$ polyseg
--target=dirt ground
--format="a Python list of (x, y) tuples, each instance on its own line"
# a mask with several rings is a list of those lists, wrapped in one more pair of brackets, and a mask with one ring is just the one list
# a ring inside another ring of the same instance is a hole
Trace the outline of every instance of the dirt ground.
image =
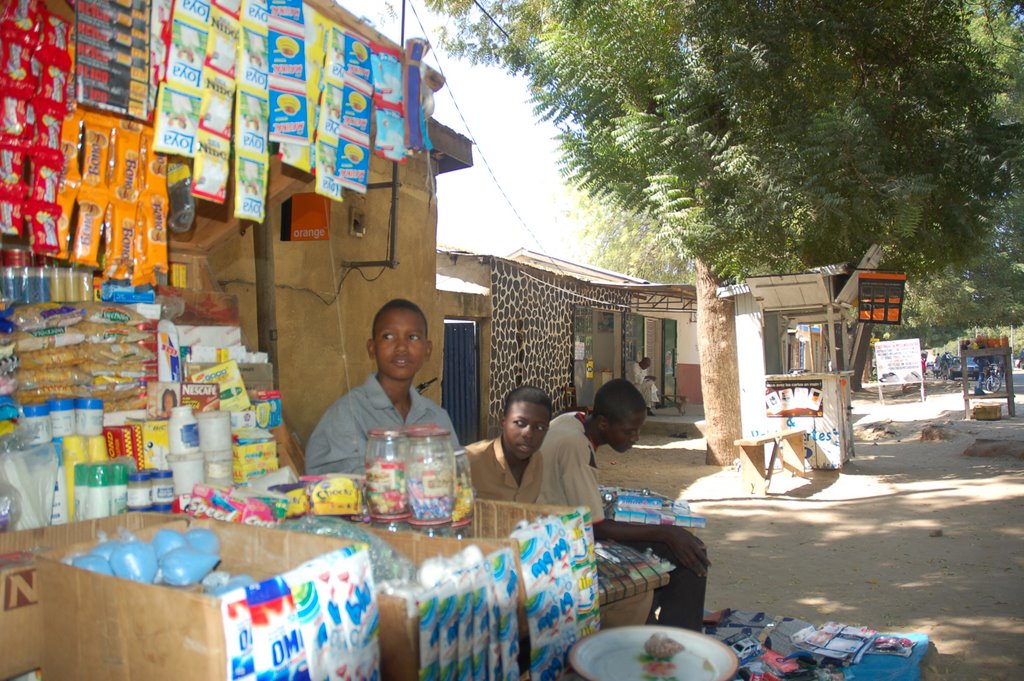
[(1024, 398), (1018, 395), (1015, 417), (996, 422), (963, 421), (963, 399), (953, 383), (928, 381), (928, 399), (922, 404), (917, 393), (900, 394), (898, 387), (886, 388), (886, 405), (879, 404), (876, 391), (860, 393), (854, 397), (855, 455), (840, 471), (814, 471), (808, 481), (778, 472), (765, 499), (740, 495), (740, 474), (733, 468), (704, 466), (703, 441), (648, 435), (629, 453), (597, 452), (602, 483), (645, 488), (690, 501), (695, 512), (708, 518), (708, 528), (697, 531), (708, 545), (712, 564), (706, 606), (711, 610), (728, 607), (797, 617), (819, 624), (829, 620), (868, 626), (886, 632), (924, 632), (931, 644), (921, 669), (924, 681), (947, 679), (970, 681), (1019, 679), (1024, 666), (1024, 449)]

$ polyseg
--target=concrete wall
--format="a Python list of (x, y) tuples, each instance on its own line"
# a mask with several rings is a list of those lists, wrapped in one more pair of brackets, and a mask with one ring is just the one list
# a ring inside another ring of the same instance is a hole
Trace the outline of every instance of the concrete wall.
[[(305, 445), (320, 416), (335, 399), (361, 383), (374, 368), (366, 350), (373, 316), (382, 304), (395, 297), (406, 297), (421, 306), (427, 316), (434, 351), (419, 378), (441, 377), (443, 344), (443, 313), (435, 290), (436, 206), (433, 181), (424, 156), (416, 156), (401, 166), (396, 257), (399, 263), (395, 270), (384, 267), (346, 268), (344, 261), (387, 260), (391, 188), (372, 189), (364, 196), (346, 191), (344, 203), (332, 203), (330, 241), (283, 242), (275, 235), (273, 255), (275, 267), (279, 374), (286, 420)], [(209, 256), (212, 271), (224, 290), (239, 296), (243, 330), (250, 348), (257, 344), (253, 230), (270, 228), (278, 221), (268, 216), (267, 224), (249, 228), (244, 236), (229, 241)], [(280, 202), (298, 191), (312, 191), (312, 177), (287, 169), (287, 176), (271, 177), (269, 213), (280, 213)], [(373, 156), (369, 183), (390, 182), (393, 164)], [(366, 236), (354, 237), (349, 228), (353, 213), (361, 214)], [(440, 380), (427, 389), (425, 395), (440, 403)]]

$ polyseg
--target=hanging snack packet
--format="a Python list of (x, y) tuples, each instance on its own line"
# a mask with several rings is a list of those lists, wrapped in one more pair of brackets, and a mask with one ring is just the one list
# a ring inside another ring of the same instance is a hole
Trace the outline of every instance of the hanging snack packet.
[(127, 120), (120, 120), (114, 144), (114, 156), (112, 160), (114, 165), (113, 199), (134, 204), (140, 194), (143, 171), (140, 150), (142, 131), (141, 124)]
[(205, 87), (200, 112), (199, 129), (230, 139), (232, 126), (232, 101), (234, 94), (234, 82), (222, 76), (211, 73), (211, 77), (204, 78)]
[(225, 199), (230, 166), (230, 140), (200, 129), (198, 151), (195, 162), (195, 178), (191, 188), (194, 196), (219, 203), (223, 203)]
[(402, 55), (399, 50), (382, 44), (374, 44), (370, 58), (373, 76), (374, 97), (383, 104), (400, 107), (402, 103), (402, 73), (401, 69)]
[(240, 35), (240, 23), (237, 15), (233, 15), (215, 3), (212, 7), (210, 15), (210, 30), (204, 62), (205, 67), (232, 81), (236, 80), (236, 65), (237, 47)]
[(244, 25), (240, 32), (240, 42), (238, 48), (238, 66), (236, 74), (239, 87), (245, 86), (257, 92), (267, 93), (268, 89), (268, 61), (269, 57), (268, 46), (268, 39), (264, 23), (263, 33), (256, 28)]
[(343, 31), (344, 48), (344, 73), (350, 79), (357, 79), (362, 82), (360, 88), (366, 90), (371, 87), (374, 80), (370, 46), (363, 38), (351, 32)]
[(127, 202), (115, 199), (111, 204), (111, 217), (108, 226), (104, 264), (104, 275), (106, 279), (118, 281), (131, 281), (134, 265), (134, 245), (137, 234), (137, 226), (136, 221), (137, 207), (134, 202)]
[(374, 142), (375, 153), (379, 156), (395, 162), (405, 162), (406, 155), (404, 121), (399, 111), (379, 106), (375, 109), (376, 127), (376, 134)]
[(365, 194), (367, 190), (370, 158), (369, 149), (358, 141), (342, 137), (339, 141), (337, 160), (336, 176), (343, 187), (361, 193)]
[(32, 240), (31, 247), (34, 253), (54, 256), (60, 250), (58, 236), (58, 223), (61, 217), (61, 208), (54, 203), (30, 200), (24, 203), (24, 216), (30, 227)]
[[(190, 22), (178, 17), (178, 12), (184, 8), (201, 5), (201, 1), (189, 3), (177, 3), (171, 31), (171, 42), (168, 53), (166, 83), (181, 88), (191, 88), (197, 90), (202, 86), (201, 78), (208, 38), (208, 30), (205, 24)], [(209, 15), (209, 4), (206, 6), (207, 19)]]
[(147, 131), (143, 134), (140, 152), (145, 170), (142, 193), (139, 201), (138, 224), (135, 257), (141, 264), (134, 269), (133, 284), (138, 285), (145, 283), (156, 284), (157, 275), (168, 273), (167, 236), (168, 204), (167, 187), (167, 158), (162, 154), (152, 151), (152, 135)]
[(235, 201), (234, 218), (250, 220), (261, 223), (266, 217), (267, 161), (242, 154), (236, 154), (235, 161)]
[(108, 209), (109, 199), (106, 192), (84, 185), (78, 195), (78, 215), (71, 255), (71, 262), (95, 268), (99, 265), (98, 258), (101, 239), (105, 223), (110, 219), (110, 213)]
[(36, 113), (35, 130), (32, 147), (30, 151), (32, 158), (50, 165), (59, 166), (63, 160), (60, 149), (62, 137), (61, 137), (64, 115), (45, 108), (45, 104), (37, 99), (33, 107)]
[(347, 132), (349, 136), (355, 139), (365, 140), (367, 147), (369, 142), (371, 111), (371, 99), (369, 91), (361, 89), (359, 81), (350, 79), (345, 82), (343, 91), (341, 115), (341, 125)]
[(235, 121), (235, 142), (237, 155), (249, 154), (255, 157), (266, 158), (268, 150), (267, 139), (267, 123), (269, 111), (269, 101), (265, 94), (258, 94), (245, 88), (240, 87), (236, 94)]
[(176, 88), (167, 83), (161, 85), (157, 101), (155, 124), (154, 150), (164, 153), (191, 157), (195, 154), (196, 134), (199, 122), (202, 98), (190, 91)]
[(322, 195), (337, 201), (343, 201), (343, 186), (336, 174), (338, 166), (338, 151), (337, 140), (326, 135), (319, 135), (315, 143), (316, 164), (315, 193)]
[(110, 117), (100, 114), (86, 113), (84, 117), (84, 151), (82, 171), (82, 183), (92, 188), (101, 188), (105, 193), (109, 180), (109, 161), (110, 141), (114, 120)]
[(61, 175), (61, 168), (57, 164), (43, 163), (34, 160), (31, 164), (32, 172), (32, 183), (29, 198), (35, 201), (51, 204), (56, 203), (60, 187)]

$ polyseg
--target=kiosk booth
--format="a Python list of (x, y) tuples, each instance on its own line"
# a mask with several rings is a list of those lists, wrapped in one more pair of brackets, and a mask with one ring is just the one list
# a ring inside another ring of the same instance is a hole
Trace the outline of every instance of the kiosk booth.
[(856, 269), (845, 265), (829, 265), (808, 272), (751, 277), (743, 284), (720, 288), (719, 296), (734, 298), (743, 438), (752, 441), (785, 431), (803, 430), (802, 458), (805, 468), (838, 469), (855, 453), (850, 417), (853, 338), (861, 331), (857, 323), (857, 287), (859, 270), (876, 268), (880, 253), (873, 248)]

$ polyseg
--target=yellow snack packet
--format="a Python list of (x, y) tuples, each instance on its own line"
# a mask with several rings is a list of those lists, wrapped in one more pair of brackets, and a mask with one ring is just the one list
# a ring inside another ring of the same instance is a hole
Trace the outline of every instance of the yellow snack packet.
[(194, 181), (192, 187), (192, 195), (218, 203), (223, 203), (226, 197), (226, 192), (230, 169), (230, 140), (201, 129), (198, 134), (198, 148), (195, 161)]
[(129, 281), (133, 278), (133, 272), (135, 265), (133, 250), (137, 234), (136, 216), (138, 209), (137, 204), (116, 200), (111, 203), (111, 217), (108, 227), (104, 272), (105, 277), (112, 280)]

